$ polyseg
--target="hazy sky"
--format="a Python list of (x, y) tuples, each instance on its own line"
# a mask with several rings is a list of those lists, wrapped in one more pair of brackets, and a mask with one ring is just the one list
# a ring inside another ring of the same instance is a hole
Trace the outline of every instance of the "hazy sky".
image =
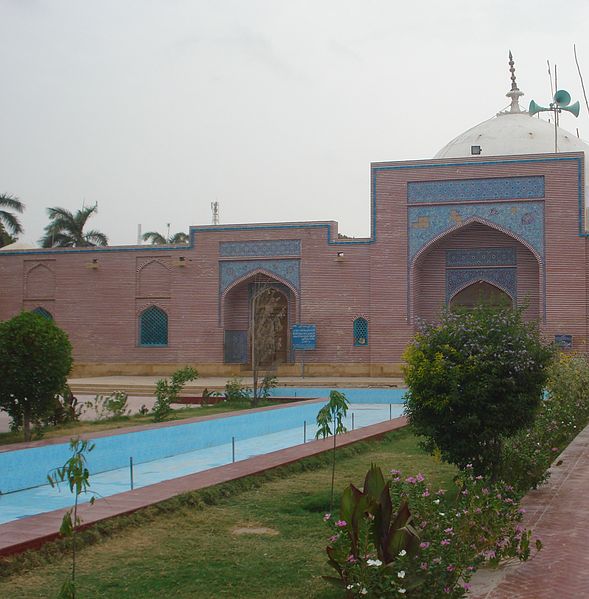
[(16, 194), (26, 205), (23, 240), (37, 242), (47, 222), (46, 206), (59, 206), (74, 210), (98, 201), (99, 213), (89, 224), (106, 232), (112, 244), (135, 244), (138, 222), (147, 230), (165, 231), (168, 222), (173, 232), (211, 222), (210, 201), (219, 200), (221, 223), (338, 220), (341, 233), (367, 236), (369, 220), (369, 166), (372, 161), (430, 158), (453, 137), (508, 105), (508, 49), (513, 50), (524, 105), (532, 99), (544, 105), (551, 101), (546, 59), (558, 65), (560, 84), (584, 105), (579, 120), (565, 114), (560, 124), (589, 140), (589, 123), (573, 58), (573, 42), (589, 85), (589, 1), (567, 0), (562, 9), (547, 1), (441, 1), (355, 0), (0, 0), (0, 67), (3, 85), (0, 95), (0, 193)]

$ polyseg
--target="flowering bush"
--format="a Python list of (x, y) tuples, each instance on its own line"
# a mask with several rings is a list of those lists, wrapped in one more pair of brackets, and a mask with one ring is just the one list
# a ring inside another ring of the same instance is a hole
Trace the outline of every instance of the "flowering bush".
[(548, 370), (547, 397), (541, 404), (532, 426), (509, 439), (504, 443), (500, 476), (523, 492), (531, 488), (535, 488), (547, 478), (547, 469), (557, 456), (589, 421), (589, 365), (585, 357), (560, 354)]
[(484, 562), (495, 564), (509, 556), (527, 560), (530, 555), (530, 532), (521, 526), (523, 510), (519, 509), (516, 493), (512, 487), (486, 483), (480, 475), (476, 477), (470, 464), (456, 481), (456, 494), (432, 489), (422, 475), (403, 477), (399, 471), (392, 471), (392, 476), (386, 483), (379, 468), (373, 467), (367, 475), (363, 492), (351, 485), (344, 492), (339, 520), (327, 513), (324, 518), (331, 530), (327, 550), (330, 565), (339, 573), (337, 578), (325, 577), (343, 589), (347, 598), (389, 598), (403, 596), (423, 599), (462, 598), (467, 594), (472, 573)]
[(406, 398), (406, 413), (415, 432), (425, 437), (424, 447), (430, 451), (439, 450), (443, 459), (463, 469), (467, 463), (473, 464), (476, 473), (496, 477), (500, 464), (503, 439), (530, 425), (541, 401), (546, 378), (545, 370), (552, 358), (552, 349), (541, 340), (536, 323), (523, 322), (522, 309), (495, 309), (479, 305), (472, 310), (448, 311), (443, 314), (439, 325), (425, 324), (405, 353), (405, 380), (409, 389)]

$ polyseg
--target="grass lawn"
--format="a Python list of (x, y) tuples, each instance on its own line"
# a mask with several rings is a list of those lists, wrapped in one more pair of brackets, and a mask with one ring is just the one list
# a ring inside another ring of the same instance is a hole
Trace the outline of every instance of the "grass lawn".
[[(217, 493), (207, 506), (206, 492), (196, 506), (184, 505), (168, 511), (151, 509), (151, 516), (133, 520), (113, 535), (81, 550), (78, 565), (79, 598), (193, 598), (334, 599), (341, 595), (321, 579), (321, 574), (330, 574), (325, 558), (327, 529), (322, 522), (323, 513), (328, 509), (331, 474), (328, 457), (304, 462), (309, 469), (258, 482), (255, 488), (237, 492), (230, 482), (225, 493)], [(359, 453), (354, 448), (341, 450), (336, 473), (336, 490), (341, 491), (350, 481), (361, 486), (365, 472), (374, 461), (386, 470), (397, 468), (409, 474), (422, 472), (435, 488), (439, 485), (450, 489), (455, 468), (437, 463), (418, 448), (416, 438), (406, 429), (389, 434), (382, 440), (362, 444)], [(67, 555), (48, 556), (44, 553), (40, 564), (28, 569), (21, 565), (19, 571), (0, 580), (0, 596), (14, 599), (56, 597), (70, 566)], [(261, 534), (239, 534), (238, 529), (269, 529)]]
[[(33, 435), (33, 440), (54, 438), (64, 436), (74, 437), (82, 434), (142, 425), (153, 423), (153, 416), (136, 414), (107, 420), (87, 421), (74, 422), (63, 425), (44, 428), (41, 437)], [(187, 407), (174, 410), (166, 421), (180, 420), (199, 416), (203, 416), (247, 409), (251, 407), (250, 401), (225, 402), (214, 405), (199, 407)], [(0, 433), (0, 445), (4, 445), (23, 442), (23, 433), (20, 431)], [(258, 407), (274, 405), (281, 402), (261, 401)]]

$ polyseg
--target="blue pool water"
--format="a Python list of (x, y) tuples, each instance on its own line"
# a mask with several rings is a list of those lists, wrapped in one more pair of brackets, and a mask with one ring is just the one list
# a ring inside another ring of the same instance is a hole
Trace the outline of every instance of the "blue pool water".
[[(91, 488), (102, 498), (131, 489), (129, 459), (133, 457), (133, 475), (134, 489), (230, 463), (235, 450), (235, 461), (293, 446), (313, 439), (316, 431), (315, 420), (321, 401), (287, 406), (261, 412), (248, 412), (228, 415), (206, 421), (172, 425), (94, 439), (95, 448), (88, 456), (88, 467), (91, 473)], [(19, 450), (0, 452), (0, 523), (6, 522), (44, 512), (70, 506), (73, 500), (66, 485), (54, 489), (47, 484), (47, 474), (54, 468), (63, 464), (70, 456), (68, 443)], [(380, 389), (342, 390), (352, 402), (345, 425), (349, 430), (377, 423), (403, 414), (402, 391)], [(275, 389), (276, 396), (293, 396), (293, 390), (301, 397), (321, 397), (327, 394), (325, 389), (286, 389)]]

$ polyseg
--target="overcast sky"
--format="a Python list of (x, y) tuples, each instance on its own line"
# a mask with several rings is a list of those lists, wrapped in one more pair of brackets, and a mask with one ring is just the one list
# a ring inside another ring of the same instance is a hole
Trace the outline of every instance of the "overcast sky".
[(558, 65), (559, 84), (584, 104), (580, 119), (565, 114), (560, 125), (589, 139), (589, 123), (573, 58), (573, 42), (589, 85), (589, 1), (569, 0), (560, 8), (551, 1), (430, 1), (368, 0), (0, 0), (0, 67), (3, 85), (0, 95), (0, 193), (16, 194), (26, 205), (23, 240), (37, 242), (47, 222), (46, 207), (59, 206), (73, 210), (98, 202), (99, 214), (89, 223), (107, 234), (111, 244), (134, 244), (139, 222), (145, 231), (188, 231), (188, 226), (211, 223), (210, 202), (219, 200), (221, 223), (338, 220), (341, 232), (357, 236), (369, 235), (369, 162), (430, 158), (453, 137), (509, 105), (508, 49), (513, 50), (524, 106), (532, 99), (545, 106), (551, 99), (546, 60)]

